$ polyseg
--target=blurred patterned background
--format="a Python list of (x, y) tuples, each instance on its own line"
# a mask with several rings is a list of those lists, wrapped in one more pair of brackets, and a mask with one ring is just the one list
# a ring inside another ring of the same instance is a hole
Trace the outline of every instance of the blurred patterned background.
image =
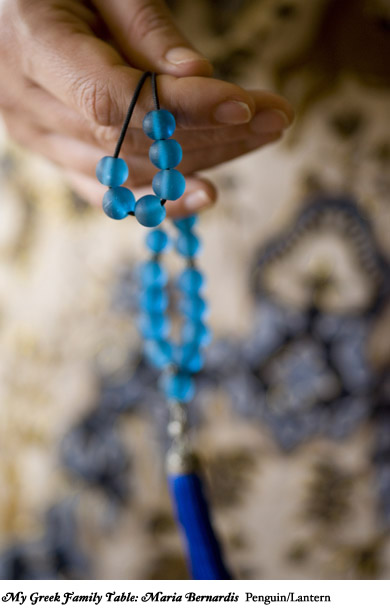
[[(390, 379), (388, 375), (390, 352), (390, 214), (390, 119), (390, 2), (384, 0), (178, 0), (170, 3), (188, 37), (215, 62), (217, 76), (251, 87), (271, 87), (289, 97), (299, 117), (283, 142), (206, 172), (220, 190), (219, 206), (202, 216), (200, 229), (204, 243), (201, 264), (206, 271), (214, 337), (190, 412), (194, 444), (204, 462), (216, 522), (235, 577), (253, 579), (390, 579)], [(0, 139), (0, 187), (1, 395), (0, 432), (0, 578), (182, 579), (188, 576), (172, 516), (162, 471), (167, 410), (155, 387), (156, 373), (143, 362), (134, 322), (136, 264), (144, 255), (143, 234), (138, 225), (113, 223), (73, 194), (54, 166), (11, 143), (3, 130)]]

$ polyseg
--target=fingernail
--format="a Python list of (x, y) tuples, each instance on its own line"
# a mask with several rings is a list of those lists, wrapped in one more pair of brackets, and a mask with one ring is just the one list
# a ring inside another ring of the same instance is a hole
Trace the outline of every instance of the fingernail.
[(240, 124), (249, 122), (252, 116), (252, 112), (247, 104), (241, 101), (229, 100), (231, 101), (226, 101), (217, 106), (214, 112), (214, 117), (218, 122), (226, 124)]
[(287, 128), (290, 122), (286, 114), (278, 109), (273, 109), (258, 112), (250, 124), (251, 130), (256, 134), (265, 134), (269, 133), (280, 132)]
[(197, 210), (205, 207), (211, 205), (212, 201), (210, 197), (206, 191), (202, 190), (198, 190), (188, 194), (185, 198), (184, 203), (185, 207), (189, 210)]
[(166, 53), (165, 58), (168, 62), (177, 65), (200, 60), (209, 62), (206, 58), (194, 50), (184, 47), (177, 47), (171, 49)]

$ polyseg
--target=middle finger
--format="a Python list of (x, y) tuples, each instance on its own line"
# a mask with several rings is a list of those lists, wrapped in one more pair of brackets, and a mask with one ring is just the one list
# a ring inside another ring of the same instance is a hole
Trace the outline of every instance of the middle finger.
[[(19, 109), (26, 117), (30, 117), (33, 123), (44, 130), (51, 131), (75, 138), (103, 149), (108, 156), (113, 152), (120, 133), (120, 128), (114, 127), (96, 126), (68, 107), (37, 85), (30, 83), (28, 87), (28, 95), (19, 96)], [(249, 124), (193, 130), (178, 129), (175, 133), (175, 137), (181, 145), (185, 154), (190, 151), (238, 142), (258, 137), (266, 140), (268, 134), (282, 131), (282, 124), (275, 125), (274, 112), (267, 108), (262, 107)], [(122, 151), (124, 155), (141, 154), (147, 154), (152, 141), (141, 130), (130, 126), (122, 147)], [(277, 121), (280, 114), (276, 113)]]

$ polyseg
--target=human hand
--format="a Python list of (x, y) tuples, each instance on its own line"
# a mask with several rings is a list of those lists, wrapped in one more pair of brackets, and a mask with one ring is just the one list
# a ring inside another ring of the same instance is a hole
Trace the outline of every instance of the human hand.
[[(101, 157), (112, 154), (132, 94), (143, 70), (152, 70), (162, 74), (157, 78), (161, 105), (174, 113), (177, 123), (175, 137), (183, 147), (183, 160), (178, 168), (187, 178), (186, 192), (179, 200), (167, 203), (167, 213), (174, 216), (187, 215), (214, 203), (217, 191), (209, 181), (196, 175), (196, 171), (222, 163), (278, 139), (292, 120), (293, 112), (288, 102), (277, 95), (259, 90), (247, 91), (233, 84), (210, 78), (212, 71), (210, 63), (197, 52), (176, 27), (166, 6), (161, 0), (97, 0), (82, 2), (75, 0), (3, 0), (0, 18), (0, 108), (10, 135), (17, 141), (62, 166), (76, 190), (92, 203), (100, 204), (104, 190), (95, 177), (95, 167)], [(142, 92), (121, 151), (129, 167), (129, 179), (126, 184), (137, 196), (151, 192), (150, 182), (156, 171), (148, 159), (150, 140), (142, 133), (142, 118), (152, 107), (151, 91), (147, 86)]]

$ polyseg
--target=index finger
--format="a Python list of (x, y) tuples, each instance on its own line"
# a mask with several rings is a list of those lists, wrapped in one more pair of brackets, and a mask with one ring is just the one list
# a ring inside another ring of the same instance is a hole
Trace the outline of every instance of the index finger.
[[(123, 120), (132, 94), (142, 73), (138, 70), (127, 66), (115, 49), (95, 36), (85, 23), (74, 16), (70, 19), (64, 19), (63, 14), (50, 10), (42, 11), (42, 3), (33, 3), (35, 8), (40, 7), (30, 19), (36, 23), (27, 31), (25, 71), (28, 76), (67, 105), (81, 113), (84, 117), (95, 124), (106, 126), (118, 126)], [(255, 112), (255, 103), (251, 94), (236, 85), (206, 77), (189, 77), (177, 78), (167, 75), (162, 75), (157, 78), (162, 105), (175, 113), (178, 127), (193, 128), (207, 128), (217, 125), (247, 123)], [(141, 95), (132, 120), (132, 126), (141, 127), (144, 114), (150, 110), (152, 104), (150, 86)]]

